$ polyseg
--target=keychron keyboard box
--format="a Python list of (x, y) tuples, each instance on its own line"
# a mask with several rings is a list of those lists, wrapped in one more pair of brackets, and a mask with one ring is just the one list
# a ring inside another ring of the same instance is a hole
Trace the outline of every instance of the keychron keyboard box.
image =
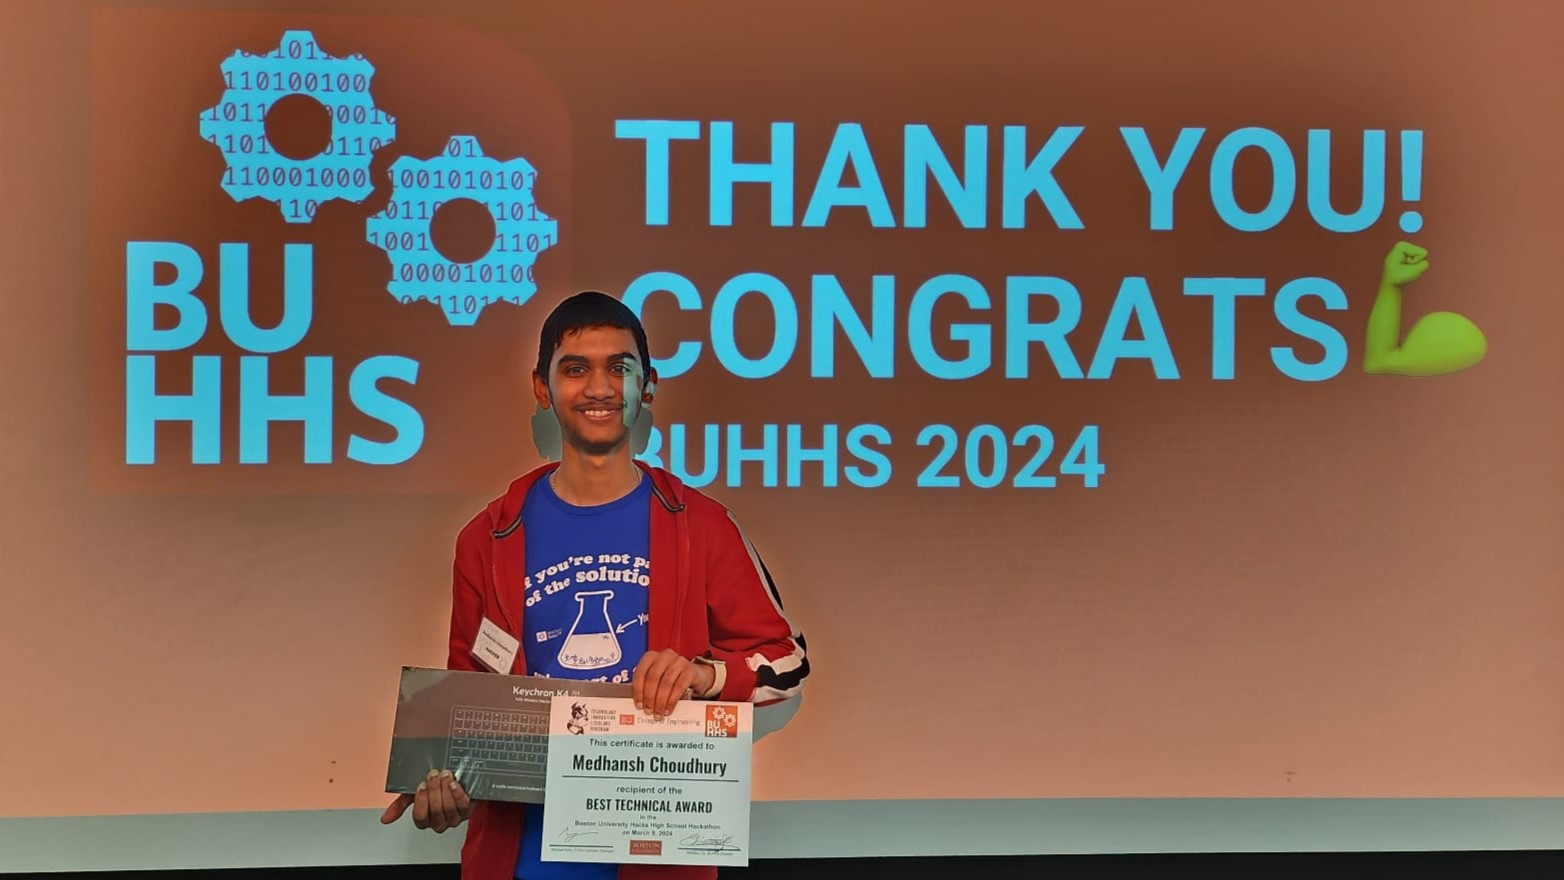
[(631, 697), (630, 685), (411, 667), (403, 667), (390, 751), (386, 792), (412, 794), (432, 770), (451, 770), (471, 799), (535, 803), (543, 803), (546, 777), (547, 727), (553, 695)]

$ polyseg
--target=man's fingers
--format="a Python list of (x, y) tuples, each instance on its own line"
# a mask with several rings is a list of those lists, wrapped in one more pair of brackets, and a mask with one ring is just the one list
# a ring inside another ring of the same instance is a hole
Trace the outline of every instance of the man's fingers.
[(451, 827), (453, 815), (453, 800), (444, 776), (436, 772), (427, 782), (430, 798), (430, 813), (431, 827), (438, 833), (442, 833)]
[(670, 700), (673, 688), (677, 685), (678, 673), (676, 669), (669, 666), (660, 679), (655, 704), (655, 713), (660, 716), (668, 714), (671, 709)]
[(448, 784), (452, 789), (453, 802), (457, 813), (462, 822), (471, 817), (471, 801), (464, 789), (453, 777)]
[(442, 792), (445, 824), (447, 828), (453, 828), (461, 824), (464, 817), (457, 805), (456, 791), (458, 787), (451, 771), (447, 770), (441, 773), (437, 781), (437, 785)]
[(642, 656), (632, 673), (632, 694), (635, 707), (640, 710), (645, 707), (645, 678), (650, 667), (657, 655), (649, 652)]
[(445, 829), (445, 816), (444, 799), (437, 773), (432, 772), (426, 779), (424, 784), (427, 807), (428, 827), (441, 834)]
[(654, 660), (635, 672), (634, 682), (638, 695), (636, 705), (638, 709), (648, 713), (655, 713), (655, 706), (658, 683), (661, 673), (661, 664), (658, 660)]
[(682, 658), (673, 658), (669, 664), (662, 678), (659, 690), (659, 714), (665, 716), (670, 714), (685, 686), (684, 681), (684, 670), (687, 664)]
[(688, 685), (688, 678), (687, 674), (688, 664), (680, 658), (669, 666), (659, 683), (656, 705), (657, 714), (665, 716), (671, 713), (683, 691)]
[(637, 708), (654, 714), (657, 712), (658, 694), (662, 678), (666, 673), (668, 666), (668, 656), (666, 652), (657, 652), (646, 655), (633, 677), (638, 696), (636, 703)]
[(697, 670), (693, 663), (671, 649), (645, 654), (633, 673), (632, 688), (637, 709), (660, 716), (665, 716), (671, 713), (679, 701), (697, 680)]
[(401, 794), (385, 810), (381, 818), (382, 824), (391, 824), (399, 819), (413, 802), (413, 795)]
[(413, 819), (415, 827), (422, 829), (429, 828), (429, 801), (427, 789), (427, 781), (420, 783), (415, 794), (413, 809)]
[(674, 687), (670, 689), (665, 714), (671, 714), (678, 703), (686, 694), (694, 683), (695, 669), (693, 663), (681, 663), (679, 673), (675, 680)]

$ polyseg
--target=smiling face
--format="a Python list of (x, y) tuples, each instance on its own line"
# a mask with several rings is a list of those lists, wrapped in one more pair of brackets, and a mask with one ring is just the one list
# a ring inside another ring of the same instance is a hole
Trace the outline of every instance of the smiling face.
[(540, 405), (554, 410), (565, 446), (587, 456), (608, 456), (627, 450), (632, 428), (644, 405), (650, 402), (648, 381), (655, 381), (655, 372), (649, 377), (638, 356), (636, 339), (629, 330), (611, 327), (588, 327), (566, 332), (554, 351), (546, 378), (534, 372), (534, 392)]

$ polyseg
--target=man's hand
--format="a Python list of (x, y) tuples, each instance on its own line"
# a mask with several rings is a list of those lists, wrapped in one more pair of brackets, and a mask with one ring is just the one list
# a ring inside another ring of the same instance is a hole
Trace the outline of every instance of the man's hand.
[(382, 824), (391, 824), (401, 817), (410, 804), (413, 808), (413, 823), (418, 829), (433, 829), (437, 834), (456, 827), (470, 818), (472, 802), (450, 771), (431, 771), (428, 778), (418, 786), (416, 794), (403, 794), (390, 804), (381, 817)]
[(697, 664), (670, 649), (645, 653), (632, 673), (632, 687), (635, 706), (659, 717), (665, 717), (670, 714), (677, 703), (691, 690), (695, 693), (705, 693), (714, 684), (715, 672), (708, 666)]
[(1382, 285), (1400, 287), (1416, 280), (1428, 269), (1427, 249), (1406, 242), (1400, 242), (1395, 245), (1385, 261)]

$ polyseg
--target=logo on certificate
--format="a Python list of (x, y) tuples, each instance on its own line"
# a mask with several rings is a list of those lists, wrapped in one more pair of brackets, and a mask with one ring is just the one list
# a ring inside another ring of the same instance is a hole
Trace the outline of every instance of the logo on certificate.
[(635, 714), (629, 714), (621, 713), (619, 716), (619, 724), (622, 726), (634, 726), (635, 720)]
[(738, 714), (735, 707), (729, 706), (718, 705), (706, 707), (706, 714), (705, 737), (725, 737), (732, 738), (737, 736), (738, 724)]
[(632, 839), (629, 843), (629, 855), (656, 856), (662, 855), (662, 841), (658, 840), (636, 840)]

